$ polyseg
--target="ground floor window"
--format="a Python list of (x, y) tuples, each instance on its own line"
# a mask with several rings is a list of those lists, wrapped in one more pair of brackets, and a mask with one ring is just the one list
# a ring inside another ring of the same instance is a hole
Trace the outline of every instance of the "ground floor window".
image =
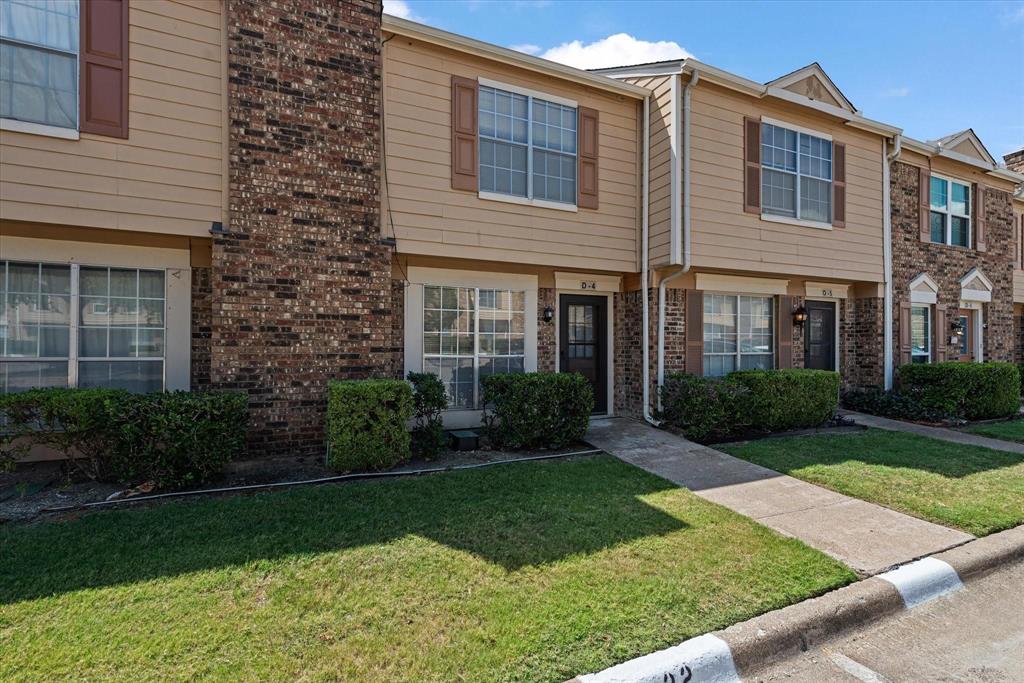
[(480, 380), (491, 374), (525, 371), (525, 291), (471, 287), (425, 285), (423, 289), (423, 371), (438, 375), (447, 387), (450, 408), (473, 409), (480, 405)]
[(704, 357), (703, 362), (704, 374), (708, 376), (721, 376), (738, 369), (771, 369), (774, 365), (774, 302), (772, 297), (709, 293), (704, 295), (703, 326)]
[(0, 261), (0, 394), (40, 387), (116, 387), (141, 392), (162, 390), (164, 386), (166, 311), (165, 271), (130, 268), (116, 268), (33, 262)]
[(931, 341), (932, 337), (931, 330), (931, 307), (916, 305), (911, 307), (911, 317), (910, 321), (911, 333), (911, 362), (916, 363), (929, 363), (931, 359)]

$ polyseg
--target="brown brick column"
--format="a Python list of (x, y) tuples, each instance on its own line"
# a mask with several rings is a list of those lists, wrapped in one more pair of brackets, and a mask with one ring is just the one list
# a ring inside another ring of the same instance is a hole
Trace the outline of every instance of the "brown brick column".
[(212, 321), (210, 373), (213, 386), (248, 391), (252, 417), (251, 454), (320, 452), (323, 444), (326, 381), (332, 378), (361, 378), (391, 374), (395, 366), (392, 314), (391, 249), (380, 242), (380, 126), (381, 98), (380, 4), (379, 0), (291, 0), (283, 2), (228, 0), (230, 155), (230, 233), (214, 238), (211, 280)]

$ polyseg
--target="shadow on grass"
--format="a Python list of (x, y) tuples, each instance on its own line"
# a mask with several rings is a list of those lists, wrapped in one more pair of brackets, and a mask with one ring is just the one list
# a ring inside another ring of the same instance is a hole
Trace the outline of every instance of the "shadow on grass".
[(167, 504), (152, 508), (95, 513), (74, 520), (0, 529), (0, 603), (9, 603), (89, 588), (109, 586), (290, 556), (315, 554), (389, 542), (413, 534), (472, 554), (510, 570), (557, 561), (573, 555), (592, 553), (643, 537), (670, 533), (687, 527), (682, 521), (641, 501), (638, 497), (674, 487), (669, 483), (604, 455), (592, 458), (543, 463), (528, 463), (424, 477), (306, 488), (283, 492)]
[(812, 465), (836, 465), (848, 462), (853, 462), (897, 468), (915, 469), (953, 479), (1024, 465), (1024, 454), (989, 449), (982, 447), (949, 442), (918, 435), (877, 429), (872, 429), (859, 434), (824, 435), (781, 438), (731, 444), (723, 449), (734, 455), (787, 474)]

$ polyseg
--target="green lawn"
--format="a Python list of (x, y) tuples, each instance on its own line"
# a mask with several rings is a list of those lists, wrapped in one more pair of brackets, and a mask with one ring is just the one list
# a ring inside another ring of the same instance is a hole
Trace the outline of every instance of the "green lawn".
[(206, 678), (238, 680), (565, 680), (837, 587), (856, 579), (846, 567), (826, 556), (647, 473), (604, 455), (590, 458), (521, 464), (423, 477), (319, 487), (92, 514), (75, 520), (0, 529), (0, 680), (109, 679), (144, 680)]
[(1024, 523), (1024, 455), (950, 443), (911, 434), (870, 429), (865, 433), (776, 438), (718, 447), (724, 451), (764, 466), (854, 497), (870, 501), (947, 526), (955, 527), (976, 535), (984, 535)]
[(967, 427), (963, 430), (979, 435), (1010, 441), (1020, 442), (1024, 443), (1024, 419), (1014, 419), (1016, 420), (983, 424), (971, 425)]

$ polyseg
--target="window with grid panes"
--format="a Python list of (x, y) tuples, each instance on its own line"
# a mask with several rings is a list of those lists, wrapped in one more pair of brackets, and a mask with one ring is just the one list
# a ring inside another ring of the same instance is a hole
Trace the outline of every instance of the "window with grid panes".
[(771, 369), (774, 365), (774, 302), (772, 297), (705, 293), (704, 298), (703, 323), (704, 360), (702, 365), (706, 376), (722, 376), (739, 369)]
[(762, 190), (762, 209), (765, 213), (824, 223), (832, 221), (832, 144), (830, 140), (768, 123), (762, 123), (761, 142)]
[(481, 378), (492, 374), (524, 371), (525, 355), (525, 292), (512, 290), (428, 285), (424, 287), (423, 331), (424, 371), (438, 375), (446, 387), (450, 408), (471, 409), (479, 406)]

